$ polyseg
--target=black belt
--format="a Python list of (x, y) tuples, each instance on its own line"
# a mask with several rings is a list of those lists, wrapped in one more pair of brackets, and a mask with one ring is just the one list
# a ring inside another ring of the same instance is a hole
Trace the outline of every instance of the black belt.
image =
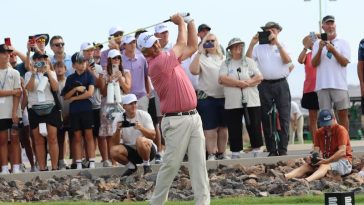
[(164, 114), (164, 117), (177, 116), (192, 115), (196, 114), (198, 112), (196, 111), (198, 110), (194, 109), (189, 111), (183, 112), (167, 113)]
[(284, 81), (287, 79), (285, 78), (279, 78), (281, 79), (267, 80), (263, 80), (263, 82), (271, 83), (275, 83), (279, 82)]

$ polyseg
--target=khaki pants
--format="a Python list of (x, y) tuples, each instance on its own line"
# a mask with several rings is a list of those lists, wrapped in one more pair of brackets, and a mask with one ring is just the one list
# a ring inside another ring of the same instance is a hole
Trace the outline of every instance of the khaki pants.
[(163, 135), (165, 139), (166, 147), (165, 153), (163, 157), (163, 163), (158, 173), (155, 189), (150, 202), (151, 205), (163, 205), (167, 199), (169, 190), (174, 178), (178, 172), (185, 153), (188, 149), (189, 169), (190, 177), (194, 194), (195, 202), (196, 205), (210, 205), (210, 198), (209, 181), (207, 173), (205, 153), (205, 141), (203, 133), (201, 118), (198, 114), (170, 117), (164, 117), (161, 124)]
[(304, 117), (301, 115), (297, 120), (296, 130), (293, 129), (292, 122), (290, 123), (289, 132), (289, 144), (294, 144), (296, 133), (297, 131), (297, 136), (299, 143), (300, 144), (304, 144), (303, 133)]

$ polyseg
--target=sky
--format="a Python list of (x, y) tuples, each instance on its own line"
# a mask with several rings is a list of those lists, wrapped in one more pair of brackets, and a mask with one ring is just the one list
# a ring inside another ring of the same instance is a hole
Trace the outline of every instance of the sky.
[[(2, 0), (2, 6), (3, 20), (1, 21), (0, 42), (6, 37), (10, 37), (14, 47), (21, 51), (26, 52), (26, 43), (29, 35), (41, 33), (47, 33), (51, 36), (56, 35), (62, 35), (66, 44), (65, 49), (66, 53), (71, 54), (79, 50), (80, 46), (83, 42), (106, 42), (108, 35), (108, 30), (114, 26), (121, 26), (126, 33), (161, 22), (176, 12), (189, 12), (195, 20), (196, 26), (202, 23), (206, 23), (212, 28), (211, 32), (215, 34), (225, 48), (229, 40), (234, 37), (239, 37), (248, 44), (255, 33), (268, 21), (276, 21), (284, 28), (278, 37), (281, 42), (285, 44), (289, 51), (295, 67), (288, 79), (292, 96), (301, 98), (304, 78), (304, 67), (297, 62), (297, 58), (303, 47), (301, 39), (312, 31), (319, 32), (319, 1), (322, 5), (322, 17), (328, 14), (335, 16), (338, 36), (346, 40), (351, 47), (351, 62), (347, 69), (347, 75), (348, 83), (352, 85), (359, 85), (356, 68), (357, 64), (357, 53), (359, 41), (364, 37), (364, 26), (360, 22), (364, 0), (338, 0), (334, 1), (324, 0), (230, 0), (219, 1), (213, 0), (155, 0), (151, 1), (143, 0), (136, 1), (116, 0), (64, 0), (60, 1), (38, 0)], [(178, 27), (171, 23), (167, 23), (170, 30), (170, 41), (175, 42)], [(153, 28), (147, 30), (154, 32)], [(49, 48), (47, 50), (52, 53)]]

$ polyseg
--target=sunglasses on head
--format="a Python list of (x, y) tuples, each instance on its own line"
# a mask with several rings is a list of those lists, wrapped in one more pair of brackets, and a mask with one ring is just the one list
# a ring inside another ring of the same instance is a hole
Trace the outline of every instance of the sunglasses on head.
[(65, 43), (57, 43), (53, 44), (54, 46), (59, 47), (64, 47)]
[(35, 41), (38, 43), (45, 43), (46, 41), (46, 39), (44, 38), (39, 38)]

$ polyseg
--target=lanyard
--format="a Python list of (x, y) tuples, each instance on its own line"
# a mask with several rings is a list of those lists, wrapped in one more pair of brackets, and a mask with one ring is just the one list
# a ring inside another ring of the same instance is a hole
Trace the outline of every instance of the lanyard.
[(7, 70), (3, 80), (3, 82), (0, 82), (1, 86), (1, 90), (3, 90), (5, 85), (6, 80), (7, 78), (8, 70)]
[[(323, 155), (324, 159), (326, 159), (330, 157), (331, 144), (332, 138), (332, 132), (330, 136), (330, 138), (328, 135), (326, 131), (325, 130), (324, 143), (324, 150)], [(327, 144), (328, 139), (329, 137), (329, 141)]]

